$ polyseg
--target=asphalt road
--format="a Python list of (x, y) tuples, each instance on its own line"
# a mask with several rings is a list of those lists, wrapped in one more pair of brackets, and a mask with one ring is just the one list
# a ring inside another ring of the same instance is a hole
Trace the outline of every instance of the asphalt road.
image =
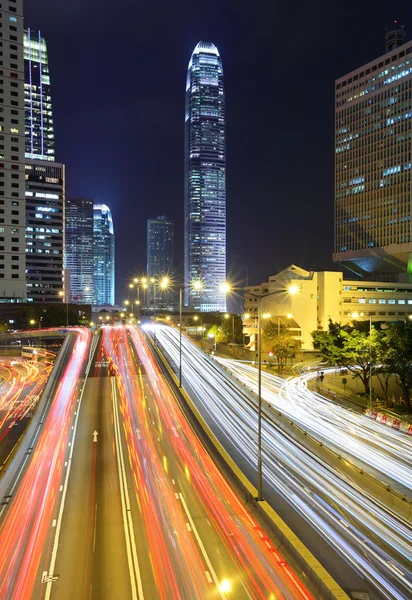
[[(292, 442), (284, 432), (270, 423), (270, 416), (263, 419), (264, 496), (328, 571), (349, 594), (355, 592), (367, 594), (369, 598), (407, 598), (411, 587), (410, 562), (411, 525), (403, 522), (337, 474), (330, 466), (315, 458)], [(211, 360), (185, 338), (183, 356), (183, 383), (201, 413), (219, 440), (237, 464), (252, 482), (256, 482), (256, 415), (255, 400), (249, 397), (240, 384), (232, 380)], [(156, 326), (156, 338), (166, 349), (174, 365), (178, 364), (178, 333), (170, 328)]]
[(4, 360), (0, 361), (0, 465), (3, 465), (21, 436), (24, 432), (37, 405), (38, 400), (45, 386), (51, 371), (52, 363), (45, 364), (26, 362), (19, 359)]
[(76, 407), (79, 402), (80, 386), (87, 362), (91, 334), (86, 329), (77, 329), (68, 339), (63, 348), (61, 357), (57, 359), (54, 371), (39, 403), (38, 409), (0, 481), (0, 599), (36, 599), (46, 597), (51, 585), (54, 557), (62, 499), (66, 493), (66, 483), (74, 434)]
[[(62, 600), (83, 598), (96, 599), (199, 599), (304, 598), (308, 600), (312, 597), (274, 549), (260, 527), (249, 514), (218, 470), (187, 421), (167, 383), (139, 334), (133, 330), (133, 341), (122, 327), (104, 329), (103, 339), (106, 357), (100, 348), (83, 395), (54, 573), (58, 578), (51, 586), (51, 598)], [(109, 370), (107, 356), (111, 357)]]

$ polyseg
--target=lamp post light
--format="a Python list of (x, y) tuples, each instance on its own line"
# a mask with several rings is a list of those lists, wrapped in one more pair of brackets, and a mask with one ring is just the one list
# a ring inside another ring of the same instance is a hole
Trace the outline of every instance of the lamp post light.
[(227, 313), (224, 315), (225, 319), (233, 318), (232, 319), (232, 343), (236, 342), (235, 341), (235, 332), (234, 319), (234, 315), (231, 315)]
[(182, 321), (183, 299), (183, 289), (186, 287), (192, 287), (194, 290), (201, 291), (203, 286), (201, 281), (195, 281), (190, 285), (181, 285), (179, 292), (179, 321), (180, 325), (179, 338), (179, 388), (183, 387), (182, 386)]
[(263, 501), (263, 482), (262, 459), (262, 319), (270, 317), (269, 313), (262, 314), (261, 299), (281, 293), (296, 294), (299, 290), (298, 286), (293, 285), (288, 288), (278, 290), (265, 294), (260, 295), (247, 292), (248, 296), (251, 296), (257, 298), (258, 306), (258, 456), (257, 460), (258, 474), (258, 492), (257, 501)]
[[(68, 299), (66, 296), (66, 327), (68, 327)], [(62, 298), (62, 302), (65, 302), (64, 293), (63, 289), (58, 292), (58, 296)]]
[[(373, 406), (372, 393), (372, 338), (371, 340), (372, 332), (372, 317), (373, 316), (369, 315), (369, 334), (370, 346), (369, 369), (369, 407), (372, 411)], [(354, 320), (357, 320), (359, 317), (364, 316), (364, 313), (359, 313), (356, 311), (351, 314), (351, 315)]]

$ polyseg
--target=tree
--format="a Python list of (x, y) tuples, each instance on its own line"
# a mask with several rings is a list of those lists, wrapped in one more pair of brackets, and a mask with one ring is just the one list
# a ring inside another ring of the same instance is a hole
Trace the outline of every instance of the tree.
[[(235, 314), (230, 314), (228, 319), (224, 317), (221, 323), (221, 327), (227, 339), (231, 342), (238, 343), (242, 343), (243, 339), (243, 322), (240, 316)], [(233, 328), (234, 330), (234, 340), (233, 337)]]
[(410, 389), (412, 385), (412, 324), (409, 320), (408, 322), (400, 322), (391, 324), (383, 333), (380, 345), (380, 358), (384, 366), (386, 372), (390, 373), (395, 375), (397, 383), (402, 388), (404, 401), (409, 411), (411, 407)]
[(371, 333), (362, 331), (363, 327), (352, 327), (348, 325), (342, 326), (329, 320), (329, 326), (328, 331), (323, 331), (319, 330), (312, 333), (314, 348), (319, 350), (324, 360), (328, 361), (329, 364), (344, 367), (351, 371), (353, 377), (361, 379), (365, 389), (366, 394), (370, 394), (370, 375), (376, 374), (378, 367), (377, 334), (374, 328)]
[(215, 343), (226, 343), (227, 341), (227, 337), (225, 333), (222, 329), (222, 328), (217, 325), (212, 325), (207, 332), (207, 336), (213, 334)]
[(283, 324), (279, 324), (272, 321), (268, 321), (264, 323), (263, 334), (263, 340), (268, 344), (276, 359), (279, 372), (283, 368), (286, 363), (288, 358), (294, 358), (299, 344), (291, 335)]

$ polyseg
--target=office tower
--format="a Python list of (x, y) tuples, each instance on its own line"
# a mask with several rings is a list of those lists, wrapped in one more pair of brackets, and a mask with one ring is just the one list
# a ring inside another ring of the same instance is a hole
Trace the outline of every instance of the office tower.
[(48, 58), (46, 41), (39, 32), (28, 29), (24, 34), (24, 62), (25, 84), (24, 89), (25, 109), (25, 156), (29, 159), (33, 159), (55, 161), (53, 117), (50, 90), (50, 79), (48, 65)]
[[(189, 61), (186, 88), (185, 135), (185, 244), (184, 252), (185, 286), (185, 305), (193, 305), (196, 310), (205, 311), (226, 311), (226, 299), (221, 287), (226, 278), (226, 176), (225, 119), (223, 73), (222, 63), (218, 50), (212, 43), (198, 42)], [(198, 280), (202, 281), (203, 287), (200, 292), (190, 288), (190, 284)]]
[(114, 305), (115, 301), (114, 287), (115, 285), (115, 257), (114, 234), (113, 223), (110, 210), (105, 204), (96, 204), (93, 208), (94, 213), (93, 234), (93, 249), (94, 271), (93, 294), (93, 304), (98, 306), (109, 305)]
[(160, 216), (155, 219), (149, 219), (147, 222), (147, 272), (150, 277), (169, 275), (173, 267), (174, 243), (174, 222), (168, 219), (164, 216)]
[(377, 279), (408, 280), (412, 270), (411, 214), (412, 130), (412, 42), (405, 43), (405, 31), (396, 24), (386, 35), (387, 53), (337, 80), (335, 87), (335, 239), (333, 258), (360, 276)]
[(1, 78), (0, 95), (1, 110), (0, 121), (0, 302), (21, 302), (25, 300), (26, 294), (25, 261), (25, 198), (24, 194), (25, 184), (24, 159), (24, 89), (23, 66), (23, 11), (22, 0), (17, 0), (12, 6), (10, 2), (0, 10), (2, 52), (0, 59)]
[(54, 302), (61, 302), (59, 295), (63, 287), (64, 213), (65, 177), (65, 168), (63, 164), (37, 160), (26, 160), (26, 262), (27, 300), (37, 302), (41, 301)]
[(69, 270), (70, 284), (70, 301), (80, 303), (91, 304), (93, 299), (93, 273), (94, 269), (93, 254), (93, 200), (89, 198), (80, 197), (78, 198), (71, 198), (66, 200), (65, 222), (65, 269)]

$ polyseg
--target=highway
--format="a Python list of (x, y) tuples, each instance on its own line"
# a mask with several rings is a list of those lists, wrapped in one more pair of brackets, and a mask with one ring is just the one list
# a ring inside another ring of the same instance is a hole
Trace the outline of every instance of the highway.
[[(216, 466), (193, 430), (150, 352), (142, 335), (136, 328), (118, 328), (105, 329), (105, 348), (116, 376), (118, 392), (114, 392), (119, 404), (119, 413), (115, 412), (115, 428), (118, 420), (120, 438), (125, 437), (129, 465), (124, 470), (124, 488), (129, 490), (132, 519), (126, 540), (130, 537), (131, 563), (129, 570), (131, 582), (141, 598), (235, 598), (240, 600), (249, 598), (312, 598), (310, 594), (290, 568), (272, 546), (264, 532), (247, 510)], [(137, 551), (133, 560), (133, 544)], [(129, 485), (133, 484), (133, 495)]]
[(143, 334), (136, 329), (114, 326), (102, 328), (102, 337), (83, 386), (83, 380), (89, 353), (90, 332), (86, 331), (65, 345), (59, 386), (51, 393), (49, 406), (45, 406), (30, 452), (24, 454), (24, 463), (13, 468), (15, 475), (7, 485), (0, 482), (3, 501), (0, 510), (0, 599), (104, 600), (208, 599), (315, 600), (300, 579), (273, 546), (266, 534), (222, 475), (198, 438), (147, 347)]
[[(300, 446), (274, 425), (266, 415), (263, 428), (264, 480), (264, 495), (337, 581), (348, 591), (365, 591), (373, 597), (403, 600), (412, 596), (412, 531), (410, 523), (399, 518), (329, 466)], [(216, 435), (242, 469), (256, 480), (256, 403), (240, 384), (231, 378), (209, 357), (184, 337), (183, 358), (183, 382), (205, 419), (209, 422)], [(170, 327), (155, 325), (156, 339), (166, 351), (172, 363), (178, 366), (179, 332)]]
[[(356, 463), (362, 468), (369, 468), (381, 480), (385, 481), (400, 492), (412, 498), (412, 438), (382, 425), (360, 414), (348, 410), (307, 389), (307, 379), (314, 376), (310, 373), (286, 381), (270, 373), (262, 372), (262, 398), (293, 420), (317, 439), (325, 443)], [(215, 359), (253, 391), (257, 394), (257, 369), (250, 364), (219, 358)]]
[(80, 381), (86, 365), (91, 337), (90, 331), (84, 328), (74, 329), (62, 350), (62, 359), (56, 363), (57, 381), (49, 386), (50, 395), (43, 395), (34, 418), (22, 443), (21, 451), (17, 452), (0, 482), (0, 599), (28, 599), (43, 598), (51, 584), (56, 538), (58, 534), (61, 504), (66, 490), (68, 466)]
[(20, 358), (4, 359), (0, 361), (0, 466), (4, 463), (20, 436), (24, 432), (32, 413), (36, 406), (39, 397), (46, 384), (53, 365), (51, 358), (55, 355), (51, 355), (40, 362), (26, 361)]

